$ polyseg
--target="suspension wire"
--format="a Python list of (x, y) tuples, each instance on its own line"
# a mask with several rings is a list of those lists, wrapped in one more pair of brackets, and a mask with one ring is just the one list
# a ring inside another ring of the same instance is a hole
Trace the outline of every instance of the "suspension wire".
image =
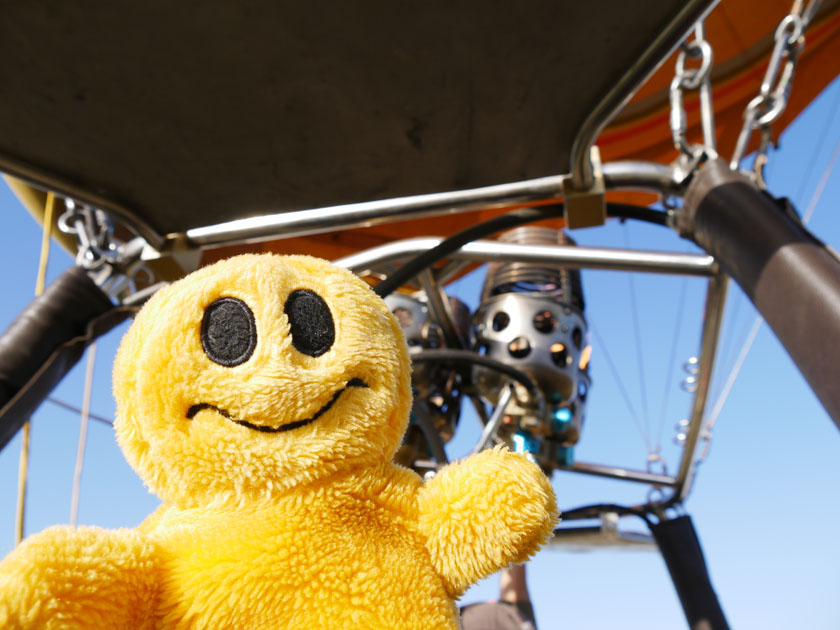
[(742, 317), (739, 308), (747, 302), (747, 298), (742, 293), (738, 300), (732, 299), (733, 306), (731, 314), (727, 315), (731, 324), (728, 328), (725, 349), (721, 354), (716, 365), (716, 372), (709, 396), (709, 400), (717, 400), (722, 392), (729, 372), (736, 361), (741, 349), (749, 334), (751, 312), (755, 310), (747, 308)]
[[(726, 384), (704, 426), (704, 432), (707, 436), (706, 445), (699, 461), (705, 460), (710, 450), (710, 441), (708, 437), (714, 427), (751, 348), (764, 319), (761, 315), (758, 315), (742, 347), (737, 360), (727, 379)], [(824, 191), (830, 176), (840, 155), (840, 139), (839, 137), (832, 155), (821, 176), (817, 186), (810, 200), (802, 221), (804, 226), (810, 221)]]
[[(639, 373), (639, 383), (641, 395), (641, 401), (644, 427), (647, 438), (645, 441), (648, 446), (648, 454), (652, 453), (649, 442), (651, 433), (650, 422), (650, 417), (647, 398), (645, 375), (639, 320), (635, 285), (632, 272), (627, 275), (629, 282), (633, 324), (636, 350), (636, 355)], [(626, 222), (624, 228), (624, 239), (626, 248), (630, 249), (629, 237)]]
[[(718, 363), (719, 367), (728, 366), (732, 364), (735, 358), (736, 351), (733, 349), (737, 347), (735, 344), (735, 339), (742, 339), (743, 335), (736, 335), (736, 331), (739, 323), (738, 318), (740, 314), (740, 308), (743, 298), (737, 300), (731, 299), (732, 306), (730, 311), (727, 315), (728, 325), (727, 324), (726, 336), (723, 340), (723, 350), (720, 354)], [(721, 374), (719, 371), (716, 375), (717, 386), (721, 386)]]
[[(738, 377), (749, 352), (765, 319), (759, 314), (755, 320), (736, 361), (729, 375), (721, 393), (716, 402), (705, 424), (705, 433), (708, 435), (714, 427), (718, 419), (728, 397)], [(700, 457), (700, 461), (705, 460), (710, 449), (710, 440), (706, 440), (706, 444), (703, 452)]]
[[(732, 309), (726, 316), (727, 322), (726, 337), (723, 343), (723, 349), (716, 361), (712, 386), (710, 387), (709, 400), (717, 400), (723, 390), (726, 380), (725, 376), (734, 364), (749, 334), (751, 313), (747, 311), (743, 316), (743, 321), (739, 321), (741, 317), (740, 307), (748, 302), (746, 296), (741, 292), (738, 299), (731, 297)], [(772, 168), (772, 162), (767, 165)]]
[[(805, 169), (794, 199), (799, 200), (804, 194), (809, 178), (808, 176), (813, 172), (815, 164), (821, 153), (827, 137), (827, 133), (821, 133), (816, 148), (811, 153), (810, 159), (806, 169)], [(838, 106), (840, 106), (840, 83), (838, 83), (838, 88), (829, 111), (829, 114), (823, 128), (824, 132), (828, 130), (833, 124), (838, 112)]]
[(662, 436), (665, 424), (667, 408), (670, 396), (671, 389), (674, 383), (674, 376), (677, 348), (682, 326), (682, 317), (686, 300), (686, 293), (687, 281), (684, 277), (681, 283), (680, 295), (679, 299), (674, 332), (669, 362), (671, 369), (668, 377), (665, 382), (664, 392), (659, 421), (657, 436), (654, 445), (657, 447), (661, 446)]
[(49, 257), (50, 242), (55, 204), (55, 197), (53, 193), (48, 193), (46, 200), (45, 211), (43, 219), (43, 226), (41, 248), (38, 271), (36, 282), (35, 293), (36, 297), (41, 295), (44, 291), (46, 274)]
[(96, 355), (96, 343), (94, 342), (88, 347), (82, 408), (81, 412), (79, 437), (74, 472), (71, 500), (70, 525), (76, 527), (78, 519), (78, 509), (81, 477), (85, 451), (87, 430), (89, 422), (92, 386)]
[(608, 348), (594, 323), (590, 320), (589, 324), (592, 331), (607, 362), (609, 368), (618, 386), (623, 399), (633, 421), (648, 452), (651, 452), (650, 445), (648, 437), (643, 430), (637, 414), (631, 402), (619, 373), (607, 348)]
[[(24, 423), (21, 432), (22, 436), (18, 475), (18, 486), (15, 525), (15, 545), (19, 544), (24, 538), (24, 524), (29, 462), (30, 438), (30, 420)], [(46, 273), (49, 256), (50, 242), (55, 202), (55, 195), (50, 191), (47, 195), (43, 220), (43, 227), (40, 256), (35, 289), (35, 297), (40, 296), (44, 291)]]
[[(72, 412), (78, 415), (82, 415), (82, 409), (55, 397), (48, 397), (46, 400), (51, 403), (64, 409)], [(106, 425), (113, 427), (114, 422), (110, 419), (92, 412), (89, 412), (89, 418)]]
[(839, 138), (829, 162), (822, 174), (814, 193), (803, 216), (803, 224), (807, 225), (812, 217), (819, 201), (824, 191), (834, 167), (840, 155), (840, 138)]

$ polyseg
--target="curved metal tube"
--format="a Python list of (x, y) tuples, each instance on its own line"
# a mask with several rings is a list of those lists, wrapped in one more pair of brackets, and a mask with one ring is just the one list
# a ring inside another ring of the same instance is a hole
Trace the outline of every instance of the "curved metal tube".
[(17, 179), (36, 189), (51, 191), (62, 197), (66, 197), (101, 210), (118, 218), (155, 248), (162, 248), (165, 243), (165, 239), (147, 223), (136, 215), (132, 210), (111, 199), (102, 196), (78, 186), (67, 180), (58, 176), (36, 170), (23, 163), (5, 155), (0, 155), (0, 171)]
[(601, 165), (606, 190), (635, 190), (665, 194), (671, 196), (682, 196), (686, 187), (677, 180), (671, 167), (654, 162), (638, 161), (617, 161)]
[(571, 155), (572, 183), (575, 189), (584, 190), (590, 188), (593, 182), (592, 165), (589, 158), (590, 150), (601, 131), (644, 81), (680, 43), (697, 21), (701, 19), (716, 5), (719, 0), (692, 0), (687, 2), (671, 22), (660, 31), (658, 36), (622, 77), (614, 84), (607, 94), (583, 122), (572, 146)]
[(368, 227), (386, 222), (512, 205), (563, 196), (563, 176), (550, 176), (543, 178), (466, 190), (419, 195), (266, 215), (187, 230), (185, 234), (188, 241), (194, 248), (301, 236), (357, 227)]
[[(364, 227), (413, 218), (427, 217), (562, 198), (564, 176), (559, 175), (512, 183), (466, 190), (428, 194), (320, 208), (270, 214), (187, 230), (184, 236), (190, 247), (200, 248), (296, 237), (345, 229)], [(670, 167), (651, 162), (635, 161), (619, 161), (602, 166), (606, 188), (610, 190), (640, 190), (681, 196), (683, 188), (676, 179)]]
[[(593, 268), (695, 276), (715, 276), (719, 268), (712, 256), (691, 254), (569, 246), (541, 246), (504, 243), (493, 241), (475, 241), (466, 245), (452, 255), (453, 259), (468, 260), (478, 262), (519, 262), (554, 263), (577, 268)], [(358, 272), (379, 265), (402, 261), (438, 245), (443, 239), (432, 237), (398, 241), (333, 261), (337, 265)]]

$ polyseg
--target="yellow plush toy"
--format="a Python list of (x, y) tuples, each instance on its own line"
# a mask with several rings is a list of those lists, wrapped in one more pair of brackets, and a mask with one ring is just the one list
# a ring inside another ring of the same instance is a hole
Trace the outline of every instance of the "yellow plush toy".
[(0, 626), (4, 629), (350, 629), (429, 630), (459, 627), (455, 599), (477, 580), (509, 564), (526, 560), (551, 533), (556, 508), (550, 484), (535, 464), (503, 449), (490, 450), (449, 466), (425, 483), (414, 473), (391, 462), (406, 426), (411, 403), (409, 358), (400, 327), (383, 302), (355, 275), (310, 257), (240, 256), (205, 268), (159, 292), (144, 308), (121, 344), (114, 375), (118, 439), (130, 463), (165, 503), (136, 530), (55, 527), (27, 539), (0, 564)]

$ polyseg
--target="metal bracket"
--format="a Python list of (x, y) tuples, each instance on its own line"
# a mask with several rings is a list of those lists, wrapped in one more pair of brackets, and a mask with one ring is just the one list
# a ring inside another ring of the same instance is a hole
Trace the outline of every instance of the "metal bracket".
[(600, 153), (597, 146), (592, 146), (590, 154), (593, 176), (593, 183), (589, 188), (582, 190), (574, 188), (573, 179), (571, 175), (564, 178), (565, 217), (567, 228), (572, 229), (597, 226), (606, 222), (605, 188), (604, 179), (601, 167)]

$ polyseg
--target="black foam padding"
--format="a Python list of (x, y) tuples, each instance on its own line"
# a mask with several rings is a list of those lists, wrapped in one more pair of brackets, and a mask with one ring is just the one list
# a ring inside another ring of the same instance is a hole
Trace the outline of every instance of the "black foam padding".
[(290, 322), (293, 346), (301, 353), (315, 357), (322, 355), (331, 348), (335, 340), (335, 329), (333, 319), (329, 308), (325, 301), (317, 294), (309, 290), (295, 290), (287, 299), (284, 310)]
[(38, 369), (46, 358), (61, 344), (71, 338), (83, 334), (87, 323), (95, 317), (113, 308), (113, 304), (80, 267), (74, 267), (67, 271), (46, 289), (42, 295), (31, 302), (9, 326), (0, 339), (0, 389), (6, 392), (6, 398), (0, 399), (0, 408), (20, 389)]
[(673, 581), (691, 630), (728, 630), (729, 626), (712, 585), (700, 543), (690, 517), (686, 515), (654, 524), (650, 527)]
[(246, 362), (253, 354), (257, 341), (257, 330), (254, 315), (246, 303), (236, 298), (226, 297), (212, 302), (205, 310), (201, 327), (201, 340), (204, 351), (211, 360), (223, 366), (232, 367)]
[(116, 309), (108, 298), (81, 268), (74, 267), (64, 273), (24, 310), (10, 325), (0, 338), (0, 448), (6, 444), (53, 388), (78, 360), (87, 344), (127, 317), (130, 309)]
[(742, 176), (731, 171), (725, 162), (717, 160), (707, 163), (695, 177), (687, 193), (681, 218), (680, 231), (712, 255), (743, 289), (781, 342), (835, 423), (840, 429), (840, 365), (836, 359), (840, 352), (840, 260), (802, 225), (795, 213), (783, 203), (778, 203)]

